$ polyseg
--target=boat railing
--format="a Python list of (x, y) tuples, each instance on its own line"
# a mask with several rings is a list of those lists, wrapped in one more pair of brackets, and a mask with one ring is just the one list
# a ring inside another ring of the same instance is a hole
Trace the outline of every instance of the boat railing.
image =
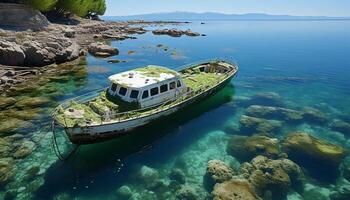
[(198, 61), (188, 64), (183, 65), (178, 68), (177, 70), (181, 70), (192, 67), (196, 66), (203, 63), (218, 62), (225, 62), (230, 64), (234, 66), (237, 66), (237, 62), (236, 61), (232, 59), (222, 58), (214, 58), (210, 59), (206, 59)]

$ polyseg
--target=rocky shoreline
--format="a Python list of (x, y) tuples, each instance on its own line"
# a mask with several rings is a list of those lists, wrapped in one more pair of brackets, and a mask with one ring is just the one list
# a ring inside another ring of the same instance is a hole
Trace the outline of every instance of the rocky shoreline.
[[(115, 40), (136, 39), (135, 34), (143, 34), (147, 32), (144, 26), (155, 25), (161, 25), (168, 24), (177, 25), (183, 22), (165, 22), (157, 21), (153, 22), (141, 21), (115, 22), (103, 21), (96, 21), (78, 18), (79, 24), (75, 25), (57, 24), (51, 23), (43, 29), (35, 31), (29, 30), (21, 30), (23, 31), (14, 30), (0, 29), (0, 91), (4, 92), (18, 84), (30, 80), (39, 74), (43, 73), (51, 66), (72, 61), (82, 56), (86, 56), (88, 52), (95, 56), (106, 57), (118, 54), (118, 49), (108, 46), (105, 42), (111, 40)], [(187, 30), (185, 31), (174, 29), (159, 30), (163, 34), (167, 34), (172, 36), (174, 32), (191, 36), (200, 36), (200, 34)]]

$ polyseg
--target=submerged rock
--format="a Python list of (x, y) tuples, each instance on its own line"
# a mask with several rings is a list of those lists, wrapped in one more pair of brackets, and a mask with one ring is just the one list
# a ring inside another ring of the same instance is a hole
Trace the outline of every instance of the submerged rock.
[(154, 169), (147, 166), (142, 166), (138, 174), (138, 178), (144, 183), (146, 188), (150, 188), (154, 186), (157, 179), (158, 179), (159, 175), (159, 173)]
[(206, 173), (203, 178), (203, 184), (207, 191), (212, 191), (213, 187), (216, 183), (221, 183), (228, 180), (232, 179), (235, 174), (235, 171), (228, 165), (224, 162), (219, 160), (210, 160), (208, 163)]
[(346, 150), (342, 147), (335, 144), (332, 144), (312, 136), (306, 133), (298, 132), (300, 133), (294, 133), (288, 134), (283, 143), (283, 147), (290, 156), (292, 156), (295, 154), (299, 155), (300, 154), (318, 162), (318, 164), (322, 164), (334, 166), (338, 166), (340, 164), (347, 154)]
[(26, 121), (15, 118), (11, 118), (7, 117), (4, 121), (0, 121), (0, 136), (5, 134), (11, 132), (18, 130), (20, 128), (29, 128), (33, 126), (31, 123)]
[(330, 199), (333, 200), (349, 200), (350, 198), (350, 187), (349, 185), (346, 185), (339, 187), (335, 192), (330, 195)]
[(220, 183), (219, 183), (214, 186), (214, 189), (212, 193), (213, 197), (213, 200), (259, 200), (261, 199), (255, 192), (253, 188), (249, 182), (247, 180), (243, 179), (233, 179)]
[(250, 160), (256, 156), (259, 155), (264, 155), (270, 158), (274, 158), (278, 157), (279, 153), (280, 153), (278, 141), (276, 138), (271, 138), (264, 136), (233, 136), (229, 141), (227, 150), (229, 154), (233, 156), (242, 161), (246, 161)]
[(344, 121), (337, 119), (335, 120), (331, 123), (331, 129), (335, 131), (340, 132), (344, 134), (349, 137), (350, 135), (350, 123), (348, 123)]
[(15, 104), (15, 106), (20, 108), (31, 107), (36, 107), (43, 106), (49, 103), (50, 103), (50, 99), (49, 99), (45, 97), (25, 97), (21, 99)]
[(169, 175), (169, 179), (172, 180), (179, 182), (177, 183), (184, 184), (186, 182), (186, 178), (185, 174), (181, 169), (177, 168), (176, 168), (174, 169), (173, 169)]
[(210, 160), (208, 163), (207, 169), (206, 173), (212, 178), (214, 182), (219, 183), (223, 182), (227, 180), (230, 180), (235, 174), (234, 170), (224, 162), (219, 160)]
[(15, 168), (14, 164), (14, 160), (11, 158), (0, 158), (0, 186), (5, 184), (13, 178), (14, 174), (14, 168)]
[(193, 185), (182, 185), (181, 188), (176, 191), (175, 194), (176, 199), (183, 200), (198, 200), (205, 199), (205, 196), (200, 190), (197, 186)]
[(95, 56), (108, 57), (113, 55), (117, 55), (119, 53), (118, 49), (115, 48), (105, 44), (101, 43), (93, 43), (89, 45), (88, 48), (89, 53), (90, 53)]
[(287, 195), (291, 187), (297, 190), (301, 190), (302, 187), (303, 175), (301, 168), (296, 164), (292, 161), (288, 159), (279, 159), (275, 160), (269, 159), (264, 156), (257, 156), (249, 163), (243, 163), (240, 170), (241, 174), (251, 183), (258, 195), (264, 197), (269, 196), (273, 199), (284, 199)]
[(118, 189), (116, 192), (117, 196), (117, 199), (123, 200), (127, 200), (131, 197), (133, 193), (129, 187), (125, 185), (123, 186), (122, 186), (119, 188)]
[(10, 106), (14, 105), (16, 101), (16, 99), (12, 97), (1, 97), (0, 95), (0, 109), (3, 109)]
[(314, 137), (306, 133), (290, 133), (285, 139), (283, 143), (283, 148), (288, 154), (290, 158), (302, 166), (308, 169), (309, 173), (319, 179), (327, 179), (329, 180), (337, 178), (338, 167), (347, 154), (346, 150), (342, 147), (335, 144), (329, 143), (323, 140)]
[(295, 110), (278, 107), (261, 106), (257, 105), (252, 105), (247, 108), (246, 114), (249, 116), (261, 118), (273, 119), (286, 121), (293, 122), (301, 121), (303, 118), (303, 113)]
[(250, 101), (249, 101), (251, 105), (255, 105), (272, 106), (279, 106), (279, 107), (284, 105), (283, 100), (282, 102), (282, 97), (278, 94), (274, 92), (260, 92), (262, 93), (258, 93), (252, 97), (251, 97)]
[(306, 120), (310, 122), (318, 123), (322, 124), (326, 122), (327, 122), (327, 120), (326, 115), (319, 110), (314, 108), (309, 107), (305, 107), (303, 110), (303, 116), (304, 120)]
[(0, 156), (1, 158), (9, 156), (11, 149), (12, 151), (12, 146), (11, 141), (7, 138), (0, 138)]
[(279, 130), (282, 126), (282, 124), (280, 121), (272, 120), (268, 120), (260, 118), (245, 116), (247, 115), (242, 115), (239, 122), (240, 122), (240, 132), (246, 134), (269, 134)]
[(20, 145), (15, 151), (13, 155), (13, 157), (17, 159), (22, 158), (24, 158), (31, 154), (33, 150), (35, 147), (35, 143), (31, 141), (27, 140), (23, 142)]

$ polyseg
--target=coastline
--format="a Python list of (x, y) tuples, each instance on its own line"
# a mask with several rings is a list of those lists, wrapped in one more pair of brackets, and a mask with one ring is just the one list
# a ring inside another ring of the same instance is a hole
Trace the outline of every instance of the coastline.
[[(162, 21), (147, 21), (139, 20), (114, 22), (112, 21), (99, 21), (75, 17), (64, 24), (52, 23), (40, 30), (35, 31), (29, 30), (19, 30), (15, 28), (7, 29), (0, 28), (0, 33), (1, 37), (0, 42), (0, 58), (0, 95), (5, 95), (7, 91), (14, 89), (18, 84), (25, 84), (35, 79), (39, 74), (42, 75), (49, 69), (59, 68), (60, 65), (74, 62), (79, 58), (85, 58), (89, 52), (95, 56), (108, 57), (104, 52), (95, 52), (95, 54), (90, 51), (89, 45), (104, 45), (110, 41), (133, 39), (137, 39), (137, 35), (146, 33), (150, 30), (144, 29), (149, 26), (177, 25), (190, 22)], [(158, 31), (162, 31), (162, 35), (168, 35), (174, 37), (178, 37), (183, 35), (192, 36), (200, 36), (200, 34), (190, 30), (166, 29), (159, 29)], [(77, 23), (73, 25), (68, 24), (72, 22)], [(153, 35), (158, 35), (153, 31)], [(118, 53), (118, 49), (114, 48)]]

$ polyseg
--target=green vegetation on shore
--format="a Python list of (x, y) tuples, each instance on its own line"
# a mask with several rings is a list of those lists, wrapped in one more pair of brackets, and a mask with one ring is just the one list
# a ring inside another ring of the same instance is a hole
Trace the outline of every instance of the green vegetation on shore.
[(12, 2), (21, 3), (25, 3), (42, 12), (49, 12), (53, 11), (58, 13), (60, 14), (69, 13), (73, 13), (81, 17), (91, 16), (96, 15), (102, 15), (104, 14), (106, 9), (106, 5), (105, 0), (15, 0)]

